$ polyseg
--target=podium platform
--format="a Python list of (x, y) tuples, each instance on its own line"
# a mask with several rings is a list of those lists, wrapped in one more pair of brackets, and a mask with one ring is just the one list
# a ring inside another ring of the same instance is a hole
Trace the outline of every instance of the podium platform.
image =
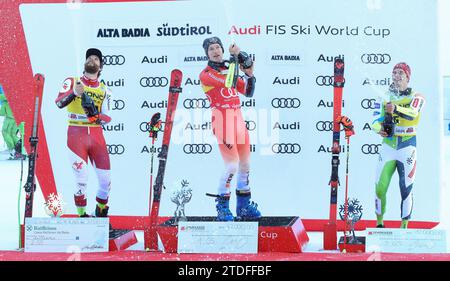
[[(258, 231), (258, 252), (280, 252), (301, 253), (304, 245), (309, 241), (308, 236), (301, 220), (299, 217), (291, 216), (293, 217), (263, 217), (258, 220), (251, 220), (259, 222)], [(178, 228), (173, 218), (169, 218), (157, 227), (157, 232), (164, 247), (164, 251), (168, 253), (173, 253), (177, 252), (178, 238)], [(192, 217), (187, 217), (187, 221), (216, 222), (216, 217), (190, 216)]]

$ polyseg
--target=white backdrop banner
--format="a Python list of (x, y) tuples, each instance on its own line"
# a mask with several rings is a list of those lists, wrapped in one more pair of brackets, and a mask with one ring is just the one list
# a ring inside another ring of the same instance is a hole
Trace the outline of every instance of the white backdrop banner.
[[(380, 93), (386, 91), (390, 83), (393, 65), (403, 60), (412, 67), (411, 86), (427, 98), (417, 136), (418, 158), (414, 195), (413, 220), (439, 221), (440, 167), (441, 94), (439, 88), (436, 10), (436, 2), (427, 0), (367, 1), (356, 0), (342, 1), (264, 1), (250, 0), (246, 1), (189, 1), (69, 4), (22, 4), (20, 9), (33, 70), (47, 75), (42, 110), (57, 189), (68, 202), (73, 196), (75, 183), (68, 157), (66, 111), (57, 109), (54, 101), (65, 77), (81, 75), (85, 50), (91, 47), (100, 48), (105, 56), (105, 64), (101, 78), (113, 91), (113, 122), (103, 127), (112, 162), (111, 215), (141, 216), (148, 214), (151, 145), (146, 124), (156, 111), (165, 116), (170, 70), (180, 68), (184, 75), (173, 131), (161, 204), (161, 215), (172, 215), (176, 207), (170, 200), (170, 193), (180, 186), (182, 180), (187, 180), (193, 190), (192, 200), (186, 207), (186, 215), (215, 215), (214, 199), (204, 196), (206, 192), (215, 193), (224, 167), (210, 124), (211, 112), (199, 80), (199, 74), (207, 63), (202, 43), (206, 37), (219, 36), (226, 48), (234, 41), (255, 59), (256, 90), (253, 98), (242, 97), (243, 111), (252, 144), (250, 181), (253, 197), (265, 216), (295, 215), (308, 219), (326, 219), (329, 213), (332, 134), (330, 130), (333, 111), (332, 62), (336, 56), (344, 57), (346, 65), (342, 112), (353, 120), (357, 133), (351, 140), (349, 170), (349, 193), (351, 198), (358, 198), (364, 209), (363, 219), (374, 219), (375, 171), (381, 137), (371, 131), (373, 100)], [(400, 194), (397, 175), (393, 176), (388, 194), (386, 219), (400, 219)], [(89, 208), (93, 209), (97, 184), (95, 174), (91, 169), (88, 187)], [(339, 204), (343, 204), (346, 146), (341, 154)], [(230, 206), (235, 207), (234, 192)]]

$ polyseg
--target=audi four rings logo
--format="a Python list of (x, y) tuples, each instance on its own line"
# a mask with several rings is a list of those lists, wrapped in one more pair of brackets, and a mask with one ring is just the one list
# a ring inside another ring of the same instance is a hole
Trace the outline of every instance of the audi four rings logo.
[(300, 153), (301, 149), (301, 146), (297, 143), (275, 143), (272, 147), (272, 149), (273, 153), (278, 154), (296, 154)]
[(317, 76), (316, 80), (316, 84), (320, 86), (329, 86), (333, 85), (334, 80), (334, 76)]
[(103, 64), (106, 65), (123, 65), (125, 62), (125, 57), (122, 55), (107, 55), (103, 56)]
[(296, 98), (274, 98), (271, 103), (273, 108), (299, 108), (301, 104), (301, 103), (300, 99)]
[(232, 88), (221, 88), (220, 94), (221, 92), (222, 97), (227, 98), (237, 97), (238, 96), (238, 92), (233, 90)]
[(246, 126), (247, 130), (252, 131), (256, 129), (256, 123), (254, 121), (250, 120), (246, 120), (245, 123), (246, 121)]
[(113, 144), (111, 145), (106, 145), (108, 152), (111, 155), (121, 155), (125, 152), (125, 148), (124, 146), (120, 144), (118, 145)]
[(184, 100), (183, 105), (186, 109), (205, 108), (209, 108), (210, 106), (210, 104), (207, 98), (199, 98), (195, 99), (186, 99)]
[[(333, 122), (331, 121), (318, 121), (316, 124), (316, 129), (319, 131), (332, 131), (333, 129)], [(345, 129), (343, 128), (340, 130), (342, 131)]]
[(379, 146), (380, 148), (381, 144), (364, 144), (361, 148), (362, 153), (365, 154), (379, 154)]
[(391, 56), (388, 54), (375, 54), (371, 53), (373, 54), (363, 54), (361, 57), (361, 61), (365, 64), (387, 64), (391, 62)]
[(143, 87), (164, 87), (168, 85), (168, 79), (165, 77), (142, 77), (140, 80), (140, 85)]
[(113, 100), (112, 103), (112, 110), (123, 110), (125, 106), (125, 102), (122, 100)]
[(183, 151), (187, 154), (207, 154), (211, 153), (212, 149), (212, 146), (209, 144), (187, 144), (183, 146)]
[(331, 121), (320, 121), (316, 123), (316, 129), (319, 131), (332, 131), (333, 129), (333, 122)]
[(146, 121), (142, 122), (141, 122), (140, 126), (140, 130), (143, 132), (150, 132), (150, 126), (149, 122), (144, 122)]
[(367, 109), (376, 109), (375, 105), (376, 101), (376, 99), (363, 99), (361, 102), (361, 104), (362, 108)]

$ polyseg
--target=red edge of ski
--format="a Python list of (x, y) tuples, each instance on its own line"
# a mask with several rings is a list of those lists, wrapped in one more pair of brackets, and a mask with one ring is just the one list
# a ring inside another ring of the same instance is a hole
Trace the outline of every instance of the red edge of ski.
[(144, 244), (146, 250), (154, 251), (158, 251), (157, 224), (159, 213), (159, 209), (164, 177), (169, 147), (172, 128), (179, 94), (182, 90), (181, 86), (182, 78), (182, 72), (175, 68), (171, 73), (170, 86), (169, 90), (168, 105), (166, 115), (164, 131), (161, 151), (158, 155), (159, 161), (158, 171), (153, 189), (153, 200), (150, 215), (150, 221), (148, 226), (145, 226), (144, 235)]
[(340, 146), (340, 124), (337, 120), (340, 115), (341, 117), (342, 105), (342, 95), (345, 82), (344, 75), (344, 60), (338, 57), (334, 62), (334, 82), (333, 86), (334, 90), (333, 107), (333, 130), (332, 153), (332, 159), (331, 163), (332, 167), (331, 176), (329, 184), (331, 188), (329, 222), (324, 226), (323, 245), (325, 250), (337, 250), (337, 228), (336, 224), (337, 208), (337, 194), (339, 183), (339, 177), (338, 170), (340, 162), (339, 160)]
[[(28, 158), (29, 162), (28, 167), (28, 173), (27, 180), (24, 186), (25, 192), (25, 202), (24, 221), (25, 225), (25, 219), (32, 217), (33, 207), (34, 195), (36, 188), (35, 172), (36, 168), (37, 149), (38, 141), (38, 133), (39, 117), (40, 115), (45, 78), (43, 74), (38, 73), (34, 75), (34, 96), (33, 121), (29, 140), (30, 144), (30, 150), (28, 154)], [(25, 246), (24, 245), (23, 239), (21, 247)]]

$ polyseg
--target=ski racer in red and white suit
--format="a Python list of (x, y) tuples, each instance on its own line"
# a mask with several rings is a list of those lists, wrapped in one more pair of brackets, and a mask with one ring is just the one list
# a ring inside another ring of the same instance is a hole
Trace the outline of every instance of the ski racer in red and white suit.
[[(234, 175), (237, 173), (237, 186), (236, 190), (237, 198), (237, 203), (236, 214), (238, 218), (248, 219), (249, 218), (259, 218), (261, 215), (257, 208), (257, 204), (250, 202), (251, 194), (249, 183), (250, 144), (248, 131), (240, 109), (241, 105), (239, 93), (249, 97), (253, 95), (255, 84), (255, 79), (253, 75), (253, 65), (250, 60), (251, 67), (244, 69), (241, 64), (241, 70), (246, 74), (241, 78), (239, 77), (235, 88), (227, 88), (225, 85), (226, 76), (228, 72), (228, 67), (223, 59), (224, 50), (220, 39), (216, 37), (205, 39), (203, 46), (208, 57), (208, 65), (200, 74), (200, 79), (202, 87), (210, 103), (212, 114), (212, 124), (213, 132), (217, 139), (220, 151), (225, 164), (225, 171), (222, 176), (219, 183), (216, 209), (218, 213), (217, 219), (221, 221), (229, 221), (234, 219), (229, 207), (230, 191), (230, 183)], [(237, 55), (241, 53), (239, 47), (234, 44), (229, 48), (230, 54)]]
[[(76, 180), (76, 187), (74, 199), (78, 214), (82, 217), (87, 216), (86, 211), (87, 200), (86, 195), (86, 191), (88, 179), (88, 172), (87, 167), (89, 159), (95, 169), (99, 183), (96, 199), (97, 203), (95, 212), (95, 216), (100, 217), (106, 217), (109, 209), (107, 205), (109, 196), (111, 183), (110, 176), (110, 160), (106, 144), (103, 134), (102, 125), (111, 121), (111, 117), (107, 116), (110, 106), (111, 92), (103, 83), (98, 81), (98, 77), (102, 68), (102, 53), (97, 49), (92, 48), (87, 50), (84, 75), (80, 78), (76, 77), (67, 78), (64, 82), (62, 87), (55, 102), (59, 108), (67, 108), (68, 118), (67, 145), (69, 149), (69, 157)], [(91, 107), (87, 106), (90, 101)]]

